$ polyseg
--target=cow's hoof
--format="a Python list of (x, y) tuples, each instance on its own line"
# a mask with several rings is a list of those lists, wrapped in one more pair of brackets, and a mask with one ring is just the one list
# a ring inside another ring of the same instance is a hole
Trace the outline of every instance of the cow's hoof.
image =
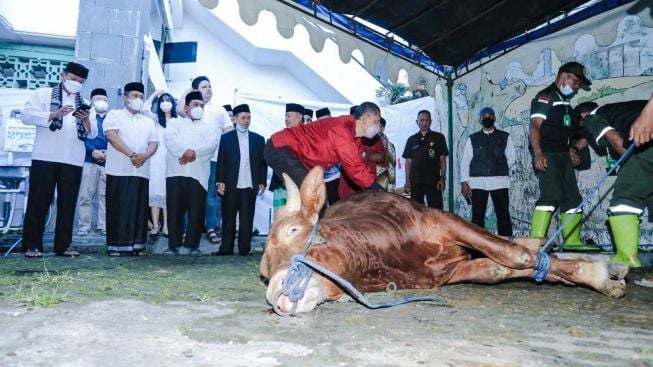
[(615, 298), (622, 298), (625, 294), (625, 280), (621, 279), (622, 280), (612, 280), (608, 279), (603, 282), (601, 289), (599, 289), (600, 292), (610, 297)]
[(610, 279), (619, 280), (625, 279), (625, 278), (629, 271), (629, 267), (627, 265), (619, 263), (608, 263), (608, 271), (609, 277)]

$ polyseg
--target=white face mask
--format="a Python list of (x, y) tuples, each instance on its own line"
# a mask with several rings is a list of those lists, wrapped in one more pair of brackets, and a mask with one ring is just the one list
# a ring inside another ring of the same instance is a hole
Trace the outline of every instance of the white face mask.
[(239, 124), (236, 124), (236, 130), (242, 133), (247, 132), (248, 130), (248, 128), (241, 127)]
[(560, 92), (565, 96), (568, 96), (574, 93), (573, 88), (566, 84), (560, 88)]
[(160, 107), (163, 112), (170, 112), (172, 108), (172, 103), (168, 101), (165, 101), (160, 103)]
[(77, 81), (73, 80), (65, 80), (63, 84), (67, 92), (73, 94), (77, 93), (82, 89), (83, 85), (83, 84)]
[(128, 101), (127, 106), (132, 109), (138, 111), (140, 111), (144, 103), (144, 102), (142, 99), (138, 98), (129, 98)]
[(193, 120), (200, 120), (203, 116), (203, 108), (201, 107), (195, 107), (190, 110), (190, 114)]
[(108, 102), (103, 100), (93, 101), (93, 105), (97, 113), (103, 113), (107, 111), (108, 109)]
[(375, 136), (380, 132), (381, 128), (380, 124), (373, 124), (369, 126), (368, 126), (364, 134), (365, 137), (369, 139), (373, 138)]

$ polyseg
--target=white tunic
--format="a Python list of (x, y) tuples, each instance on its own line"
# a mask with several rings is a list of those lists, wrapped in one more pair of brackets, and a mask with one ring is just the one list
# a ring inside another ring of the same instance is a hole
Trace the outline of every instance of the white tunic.
[(204, 107), (204, 112), (203, 119), (211, 125), (215, 127), (219, 132), (218, 138), (218, 142), (215, 150), (210, 161), (217, 162), (218, 153), (220, 137), (223, 133), (233, 128), (233, 124), (229, 116), (227, 111), (221, 106), (215, 105), (212, 101), (206, 103)]
[[(24, 124), (36, 126), (36, 134), (31, 158), (37, 160), (83, 166), (85, 157), (85, 147), (84, 142), (78, 139), (76, 119), (71, 112), (62, 118), (62, 128), (53, 132), (49, 128), (50, 123), (49, 119), (52, 88), (41, 88), (34, 91), (26, 103), (21, 113), (21, 119)], [(75, 94), (68, 95), (62, 88), (62, 106), (68, 105), (75, 106)], [(89, 140), (97, 137), (97, 124), (94, 112), (90, 117), (91, 129), (88, 135)]]
[(239, 175), (238, 173), (237, 187), (238, 189), (249, 188), (253, 188), (251, 170), (250, 164), (249, 145), (249, 131), (242, 132), (238, 131), (236, 133), (239, 145), (240, 156)]
[[(186, 117), (187, 118), (174, 118), (168, 121), (168, 125), (165, 131), (164, 139), (168, 152), (166, 156), (166, 177), (173, 177), (177, 176), (193, 178), (199, 182), (205, 190), (207, 190), (210, 171), (211, 166), (210, 161), (218, 143), (219, 135), (216, 128), (203, 119), (194, 121)], [(179, 159), (187, 149), (191, 149), (195, 151), (197, 160), (181, 165)]]
[(167, 150), (164, 138), (166, 128), (157, 123), (154, 125), (156, 126), (158, 141), (159, 142), (156, 153), (150, 158), (150, 170), (149, 193), (150, 198), (155, 197), (166, 197), (166, 162)]
[[(139, 113), (133, 114), (126, 109), (112, 110), (108, 112), (103, 123), (103, 128), (105, 133), (109, 130), (117, 130), (118, 135), (131, 150), (136, 153), (141, 153), (146, 152), (149, 142), (158, 142), (158, 138), (155, 123), (152, 119)], [(150, 159), (146, 160), (142, 167), (137, 168), (133, 166), (130, 158), (117, 150), (109, 142), (106, 157), (106, 174), (116, 176), (137, 176), (149, 179), (150, 167)]]

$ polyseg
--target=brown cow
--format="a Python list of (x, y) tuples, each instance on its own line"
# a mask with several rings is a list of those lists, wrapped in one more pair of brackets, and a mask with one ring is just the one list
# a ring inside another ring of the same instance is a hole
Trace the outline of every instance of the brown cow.
[[(327, 243), (310, 246), (306, 257), (348, 280), (361, 292), (383, 291), (391, 281), (400, 289), (426, 289), (460, 282), (494, 283), (513, 278), (533, 278), (536, 253), (526, 247), (496, 236), (470, 223), (455, 215), (420, 205), (394, 194), (375, 191), (364, 191), (350, 196), (327, 209), (320, 219), (317, 234)], [(279, 209), (267, 240), (260, 267), (261, 275), (269, 280), (266, 297), (271, 305), (289, 267), (291, 256), (301, 253), (314, 225), (318, 222), (318, 215), (325, 201), (325, 187), (322, 168), (316, 167), (311, 170), (299, 190), (289, 177), (284, 177), (288, 195), (286, 206)], [(615, 298), (623, 297), (625, 289), (624, 278), (628, 271), (627, 266), (580, 260), (560, 260), (552, 257), (547, 281), (583, 285)], [(315, 273), (311, 279), (304, 296), (298, 303), (296, 313), (310, 311), (322, 302), (337, 300), (344, 294), (343, 290), (331, 281)], [(283, 294), (278, 300), (278, 307), (283, 313), (291, 311), (294, 305)], [(468, 249), (480, 250), (487, 258), (472, 258)]]

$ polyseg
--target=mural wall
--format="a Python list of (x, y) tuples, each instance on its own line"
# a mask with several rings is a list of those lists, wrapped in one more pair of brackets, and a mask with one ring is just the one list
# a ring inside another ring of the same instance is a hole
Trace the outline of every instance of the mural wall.
[[(454, 155), (454, 164), (458, 164), (467, 137), (480, 129), (478, 113), (484, 106), (490, 106), (497, 112), (497, 127), (512, 134), (517, 154), (517, 162), (511, 172), (511, 213), (516, 235), (528, 234), (531, 214), (539, 191), (531, 164), (531, 158), (528, 148), (528, 131), (531, 100), (536, 93), (553, 82), (560, 65), (568, 61), (578, 61), (585, 65), (593, 84), (590, 91), (581, 91), (572, 101), (572, 105), (587, 101), (594, 101), (601, 104), (637, 99), (648, 99), (653, 91), (653, 33), (652, 22), (648, 11), (635, 15), (627, 15), (627, 6), (616, 9), (540, 40), (521, 47), (503, 56), (455, 81), (454, 90), (454, 144), (450, 149)], [(605, 244), (611, 243), (606, 223), (608, 206), (614, 178), (609, 178), (585, 209), (586, 217), (582, 236), (592, 238), (596, 243)], [(578, 172), (579, 185), (583, 196), (597, 183), (606, 171), (606, 159), (592, 152), (592, 166), (590, 170)], [(455, 212), (467, 218), (471, 218), (471, 206), (466, 203), (460, 193), (459, 167), (454, 167)], [(446, 120), (446, 90), (443, 85), (438, 85), (435, 92), (439, 118)], [(642, 244), (653, 244), (652, 225), (648, 221), (650, 214), (643, 215)], [(488, 211), (488, 224), (494, 228), (496, 222), (491, 206)], [(550, 234), (557, 228), (553, 222)]]

